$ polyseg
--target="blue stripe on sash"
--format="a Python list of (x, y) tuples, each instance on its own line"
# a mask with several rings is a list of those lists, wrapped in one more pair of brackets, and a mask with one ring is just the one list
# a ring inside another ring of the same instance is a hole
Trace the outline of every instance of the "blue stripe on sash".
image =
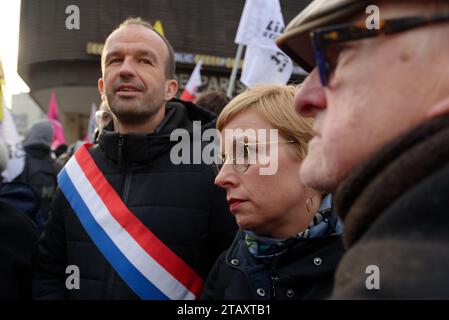
[(90, 211), (81, 197), (64, 168), (58, 176), (58, 181), (60, 188), (71, 205), (86, 231), (96, 245), (115, 270), (128, 285), (141, 299), (162, 300), (166, 300), (169, 298), (165, 295), (134, 267), (132, 263), (124, 256), (120, 250), (93, 217)]

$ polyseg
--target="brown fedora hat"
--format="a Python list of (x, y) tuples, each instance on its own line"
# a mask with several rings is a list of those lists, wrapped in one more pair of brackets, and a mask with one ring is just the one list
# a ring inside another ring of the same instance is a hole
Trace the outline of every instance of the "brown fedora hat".
[(338, 22), (347, 17), (357, 12), (365, 12), (365, 10), (360, 11), (373, 1), (365, 0), (314, 0), (288, 24), (284, 32), (276, 41), (277, 45), (300, 66), (305, 70), (309, 72), (315, 67), (315, 59), (309, 34), (314, 29)]

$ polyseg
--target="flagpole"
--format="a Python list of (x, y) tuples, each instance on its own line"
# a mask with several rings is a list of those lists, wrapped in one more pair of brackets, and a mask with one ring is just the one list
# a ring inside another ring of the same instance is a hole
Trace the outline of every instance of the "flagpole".
[(244, 45), (239, 43), (238, 47), (231, 75), (227, 92), (227, 96), (231, 99), (234, 97), (232, 95), (234, 90), (238, 69), (243, 51)]

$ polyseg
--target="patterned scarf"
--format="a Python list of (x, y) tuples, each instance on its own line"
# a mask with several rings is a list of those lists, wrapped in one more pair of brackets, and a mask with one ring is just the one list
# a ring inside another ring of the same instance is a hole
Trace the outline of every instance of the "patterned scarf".
[(319, 209), (309, 225), (306, 229), (290, 239), (280, 239), (262, 236), (258, 235), (250, 230), (244, 230), (244, 240), (249, 250), (255, 258), (265, 261), (271, 261), (273, 258), (282, 254), (293, 244), (307, 239), (325, 237), (332, 234), (342, 234), (342, 224), (341, 222), (332, 211), (332, 196), (329, 194), (323, 198)]

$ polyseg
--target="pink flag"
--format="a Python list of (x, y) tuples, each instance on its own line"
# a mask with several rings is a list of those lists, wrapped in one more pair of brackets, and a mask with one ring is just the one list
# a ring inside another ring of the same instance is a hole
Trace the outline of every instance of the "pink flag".
[(198, 95), (199, 93), (199, 87), (200, 89), (202, 83), (201, 80), (201, 76), (200, 71), (202, 64), (202, 60), (200, 60), (196, 65), (191, 75), (181, 96), (180, 97), (181, 100), (188, 101), (194, 101)]
[(65, 144), (65, 139), (62, 125), (61, 124), (59, 117), (58, 107), (56, 97), (56, 95), (54, 91), (52, 91), (51, 96), (50, 103), (49, 101), (47, 116), (48, 120), (50, 120), (52, 124), (54, 132), (53, 136), (52, 149), (56, 148), (57, 147), (61, 144)]

